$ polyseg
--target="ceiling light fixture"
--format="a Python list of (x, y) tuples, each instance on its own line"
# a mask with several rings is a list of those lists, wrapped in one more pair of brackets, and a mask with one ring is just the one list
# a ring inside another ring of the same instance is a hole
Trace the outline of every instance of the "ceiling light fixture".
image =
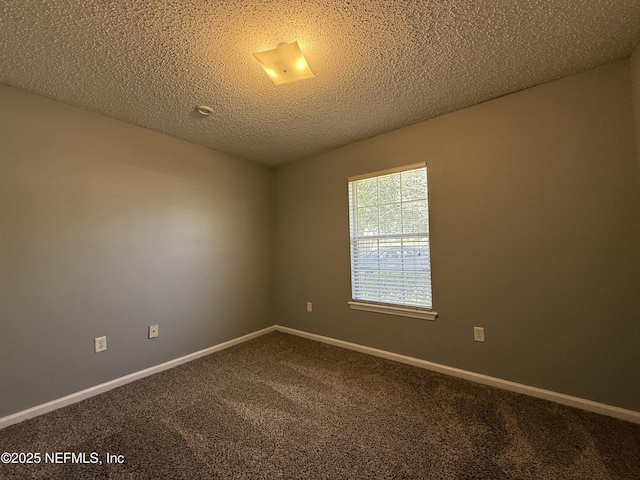
[(282, 42), (274, 49), (253, 54), (275, 85), (278, 85), (313, 77), (315, 77), (299, 47), (297, 42), (287, 44)]

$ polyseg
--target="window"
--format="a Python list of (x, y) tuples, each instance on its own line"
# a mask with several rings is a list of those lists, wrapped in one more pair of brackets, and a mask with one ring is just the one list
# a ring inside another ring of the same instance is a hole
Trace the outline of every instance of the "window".
[(423, 163), (349, 178), (349, 202), (352, 299), (348, 304), (351, 308), (434, 320), (437, 314), (432, 311), (432, 299), (427, 180), (426, 164)]

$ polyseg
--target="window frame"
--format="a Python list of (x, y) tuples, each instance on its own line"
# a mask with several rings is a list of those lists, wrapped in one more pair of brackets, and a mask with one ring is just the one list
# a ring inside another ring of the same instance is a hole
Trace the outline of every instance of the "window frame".
[[(351, 189), (349, 189), (349, 236), (351, 291), (352, 299), (347, 302), (350, 309), (422, 319), (434, 321), (438, 314), (431, 308), (408, 305), (378, 302), (354, 298), (354, 265), (352, 227), (353, 218)], [(428, 181), (427, 166), (426, 162), (412, 164), (389, 169), (348, 177), (348, 184), (361, 180), (393, 174), (418, 169), (425, 168), (425, 173)], [(427, 226), (427, 234), (420, 234), (421, 238), (426, 236), (428, 244), (429, 263), (431, 263), (430, 232)], [(427, 216), (429, 211), (429, 189), (427, 184)], [(431, 281), (431, 289), (430, 293), (433, 294), (433, 286)]]

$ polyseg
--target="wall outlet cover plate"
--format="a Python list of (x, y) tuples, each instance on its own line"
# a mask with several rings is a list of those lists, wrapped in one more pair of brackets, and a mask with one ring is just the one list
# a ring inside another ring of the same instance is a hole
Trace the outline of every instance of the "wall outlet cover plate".
[(107, 349), (107, 340), (106, 336), (101, 336), (103, 337), (96, 337), (94, 340), (94, 349), (96, 353), (104, 351)]
[(159, 325), (155, 324), (156, 325), (150, 325), (149, 327), (148, 338), (157, 338), (159, 334)]

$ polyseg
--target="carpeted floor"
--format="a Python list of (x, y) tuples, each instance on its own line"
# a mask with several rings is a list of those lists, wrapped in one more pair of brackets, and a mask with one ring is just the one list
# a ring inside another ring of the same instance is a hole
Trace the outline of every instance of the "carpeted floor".
[[(640, 426), (517, 394), (486, 387), (436, 373), (276, 332), (138, 381), (84, 401), (0, 431), (0, 452), (40, 452), (40, 464), (0, 464), (0, 479), (65, 479), (84, 478), (151, 479), (413, 479), (640, 479)], [(120, 456), (124, 463), (106, 463), (107, 453)]]

